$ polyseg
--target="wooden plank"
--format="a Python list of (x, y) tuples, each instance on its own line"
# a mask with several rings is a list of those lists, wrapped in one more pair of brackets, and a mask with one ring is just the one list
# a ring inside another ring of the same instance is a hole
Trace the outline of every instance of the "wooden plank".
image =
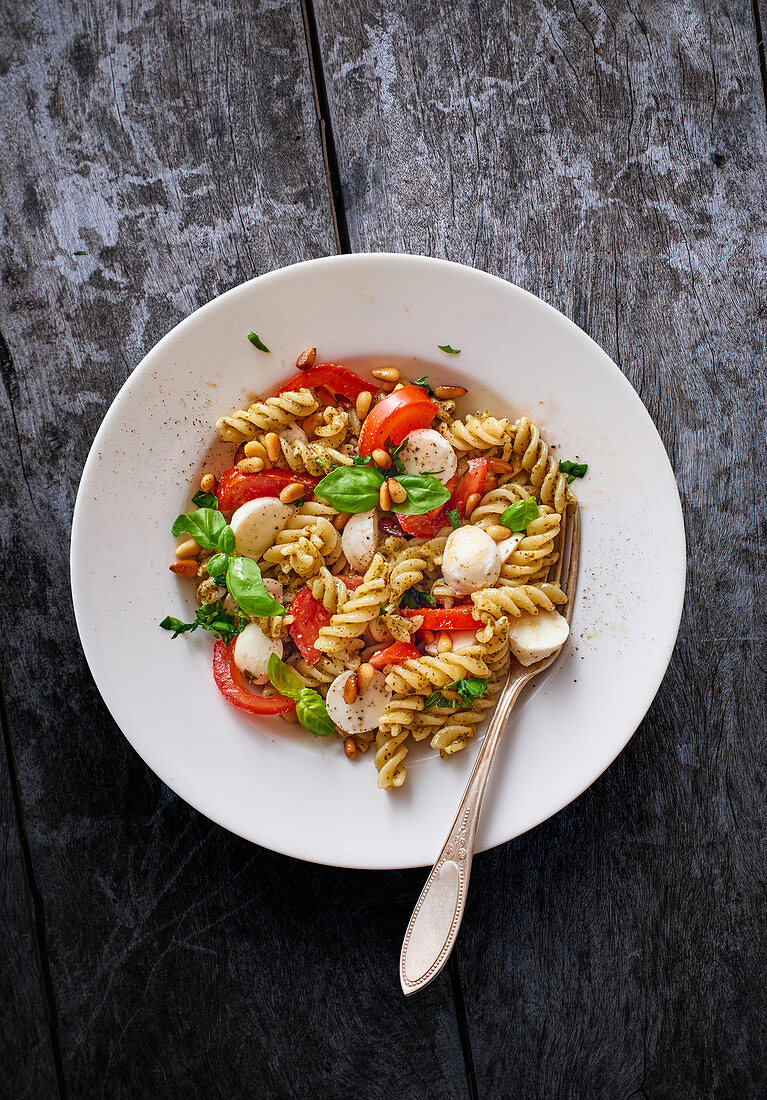
[[(765, 726), (764, 520), (767, 479), (764, 457), (765, 117), (750, 7), (739, 3), (584, 4), (579, 0), (461, 5), (365, 0), (351, 10), (320, 0), (316, 12), (352, 247), (423, 252), (469, 263), (509, 278), (554, 304), (589, 332), (618, 362), (653, 414), (678, 475), (691, 549), (686, 610), (672, 668), (638, 735), (620, 759), (586, 795), (534, 833), (477, 860), (462, 940), (462, 969), (481, 1096), (759, 1096), (767, 1085), (762, 1047), (767, 1011), (763, 981), (765, 884), (760, 861), (766, 822), (762, 732)], [(647, 520), (663, 569), (663, 537)]]
[(10, 353), (4, 369), (6, 493), (1, 508), (14, 579), (0, 606), (2, 666), (33, 862), (47, 917), (47, 941), (69, 1085), (73, 1097), (279, 1096), (460, 1098), (466, 1088), (448, 978), (413, 1006), (403, 1004), (395, 970), (400, 934), (419, 875), (347, 874), (299, 863), (259, 849), (215, 827), (170, 794), (148, 771), (116, 730), (96, 692), (79, 649), (68, 594), (68, 531), (78, 477), (97, 424), (126, 374), (158, 337), (201, 302), (260, 271), (334, 250), (334, 238), (299, 6), (284, 0), (222, 0), (214, 5), (86, 5), (46, 2), (5, 15), (1, 48), (5, 69), (0, 116), (4, 161), (0, 184), (5, 223), (0, 322)]

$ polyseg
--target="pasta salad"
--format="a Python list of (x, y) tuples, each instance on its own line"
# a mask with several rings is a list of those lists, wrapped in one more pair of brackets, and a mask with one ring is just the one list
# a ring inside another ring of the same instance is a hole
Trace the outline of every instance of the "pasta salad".
[[(337, 363), (318, 363), (313, 347), (298, 357), (298, 371), (273, 394), (216, 421), (221, 438), (235, 449), (231, 465), (219, 474), (204, 473), (192, 510), (177, 517), (171, 532), (181, 538), (171, 570), (194, 584), (199, 608), (192, 623), (169, 616), (160, 624), (175, 637), (200, 628), (215, 635), (211, 665), (216, 686), (229, 704), (247, 713), (278, 716), (300, 724), (317, 737), (337, 737), (351, 760), (373, 748), (379, 787), (388, 790), (403, 785), (409, 743), (426, 741), (445, 758), (465, 747), (496, 701), (513, 658), (526, 666), (554, 652), (568, 636), (569, 626), (559, 611), (567, 597), (548, 576), (558, 558), (561, 517), (574, 500), (571, 481), (586, 474), (586, 464), (556, 460), (535, 424), (523, 416), (514, 422), (480, 411), (457, 418), (456, 405), (467, 389), (422, 377), (410, 383), (394, 365), (376, 368), (371, 381)], [(268, 348), (252, 333), (250, 340), (265, 354)]]

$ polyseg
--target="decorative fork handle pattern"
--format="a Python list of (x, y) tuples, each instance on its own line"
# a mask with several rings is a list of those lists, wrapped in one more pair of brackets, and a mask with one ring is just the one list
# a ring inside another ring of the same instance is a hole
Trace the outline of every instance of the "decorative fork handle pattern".
[(467, 785), (457, 814), (444, 845), (422, 891), (407, 928), (400, 957), (400, 978), (403, 992), (407, 995), (420, 990), (440, 972), (449, 956), (459, 931), (465, 905), (481, 806), (493, 758), (508, 716), (529, 676), (523, 672), (510, 677), (500, 697)]

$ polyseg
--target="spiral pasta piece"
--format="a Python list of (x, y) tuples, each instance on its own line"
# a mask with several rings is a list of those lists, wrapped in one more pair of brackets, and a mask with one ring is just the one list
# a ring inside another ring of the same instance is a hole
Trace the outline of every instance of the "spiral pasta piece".
[(543, 439), (538, 428), (526, 417), (521, 417), (513, 426), (514, 439), (513, 452), (521, 458), (522, 466), (529, 474), (531, 483), (542, 504), (551, 504), (560, 515), (574, 498), (567, 483), (566, 476), (559, 471), (559, 463), (550, 453), (549, 447)]
[(530, 583), (531, 578), (538, 576), (543, 570), (544, 576), (557, 556), (556, 543), (561, 525), (561, 517), (556, 511), (539, 517), (528, 525), (527, 532), (509, 556), (501, 569), (500, 584), (513, 583)]
[(451, 651), (434, 656), (424, 655), (419, 658), (413, 658), (391, 668), (386, 677), (387, 685), (392, 692), (403, 694), (410, 692), (417, 694), (429, 694), (444, 687), (450, 682), (468, 677), (486, 678), (489, 674), (489, 669), (483, 657), (483, 647), (479, 645), (471, 645), (456, 651)]
[(253, 439), (258, 432), (279, 431), (292, 423), (296, 418), (305, 417), (317, 409), (317, 401), (309, 388), (296, 391), (288, 391), (262, 401), (255, 402), (246, 410), (240, 410), (217, 421), (216, 426), (223, 440), (232, 443), (241, 443)]
[(305, 471), (316, 477), (322, 477), (335, 466), (351, 465), (352, 461), (350, 457), (333, 447), (323, 442), (317, 441), (310, 442), (300, 436), (280, 434), (279, 441), (284, 463), (292, 470), (297, 473)]
[(500, 517), (506, 509), (518, 501), (527, 499), (533, 495), (529, 489), (510, 481), (484, 494), (482, 498), (473, 511), (468, 522), (474, 525), (484, 528), (498, 523)]
[(428, 541), (413, 540), (405, 545), (395, 556), (392, 565), (390, 578), (391, 596), (393, 600), (398, 599), (403, 593), (421, 582), (427, 572), (441, 567), (443, 553), (448, 536), (438, 536)]
[(477, 451), (484, 451), (501, 446), (509, 439), (510, 426), (507, 418), (500, 420), (487, 414), (473, 415), (469, 414), (464, 421), (456, 420), (449, 424), (441, 423), (439, 431), (458, 452)]
[(361, 644), (360, 638), (369, 623), (379, 617), (382, 604), (386, 603), (389, 597), (388, 575), (389, 565), (380, 553), (377, 553), (369, 566), (362, 583), (349, 597), (340, 610), (332, 616), (331, 622), (326, 626), (321, 628), (315, 647), (324, 653), (337, 653), (347, 648), (360, 648)]
[(544, 583), (539, 586), (535, 585), (522, 585), (483, 589), (473, 593), (471, 597), (476, 612), (485, 623), (499, 619), (503, 616), (519, 617), (524, 613), (535, 615), (541, 610), (552, 611), (566, 602), (566, 596), (559, 585)]
[(324, 697), (330, 684), (341, 674), (358, 666), (359, 661), (354, 655), (347, 653), (330, 656), (323, 655), (314, 664), (309, 665), (299, 652), (288, 657), (286, 662), (289, 666), (307, 686), (316, 690)]
[(327, 447), (336, 448), (344, 441), (349, 429), (349, 414), (346, 410), (335, 407), (329, 406), (323, 410), (321, 422), (314, 429), (314, 436)]
[(294, 620), (292, 615), (286, 615), (282, 616), (259, 617), (252, 620), (259, 626), (266, 636), (272, 639), (281, 639), (288, 636), (290, 626)]
[(292, 569), (302, 577), (310, 577), (317, 573), (327, 558), (333, 554), (339, 543), (338, 533), (328, 517), (335, 514), (334, 510), (320, 502), (310, 501), (301, 506), (297, 513), (290, 518), (284, 528), (277, 534), (273, 543), (263, 554), (263, 560), (272, 565), (277, 565), (285, 574)]
[(317, 576), (311, 583), (311, 590), (315, 599), (323, 605), (325, 609), (333, 613), (337, 612), (344, 603), (348, 597), (348, 590), (346, 584), (342, 580), (330, 573), (326, 566), (322, 566)]

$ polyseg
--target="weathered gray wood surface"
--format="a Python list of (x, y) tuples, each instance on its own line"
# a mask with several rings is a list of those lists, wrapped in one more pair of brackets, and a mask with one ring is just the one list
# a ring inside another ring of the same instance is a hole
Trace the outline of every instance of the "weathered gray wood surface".
[[(427, 1), (415, 13), (406, 0), (367, 1), (350, 10), (319, 0), (318, 24), (352, 248), (422, 251), (473, 264), (511, 279), (556, 305), (590, 333), (618, 362), (656, 419), (678, 476), (691, 548), (687, 603), (677, 653), (659, 696), (629, 749), (589, 793), (533, 834), (477, 860), (462, 940), (462, 969), (480, 1096), (764, 1096), (767, 1086), (763, 1041), (767, 1028), (765, 902), (764, 845), (765, 825), (765, 493), (765, 114), (751, 10), (748, 4), (535, 2), (459, 5)], [(647, 519), (663, 570), (663, 536)]]
[[(763, 1096), (765, 1079), (764, 671), (764, 224), (765, 111), (749, 5), (542, 3), (316, 5), (316, 6), (318, 38), (351, 247), (401, 249), (447, 256), (507, 276), (561, 308), (613, 354), (656, 418), (680, 480), (692, 554), (683, 631), (671, 671), (641, 730), (617, 763), (578, 802), (529, 836), (477, 859), (460, 956), (481, 1097)], [(14, 580), (0, 606), (0, 655), (50, 987), (62, 1041), (48, 1044), (11, 804), (3, 807), (3, 929), (13, 943), (0, 987), (1, 1095), (52, 1097), (64, 1072), (72, 1096), (464, 1097), (467, 1085), (447, 977), (412, 1002), (399, 999), (395, 968), (400, 936), (423, 876), (337, 872), (290, 861), (235, 839), (187, 808), (148, 773), (104, 712), (79, 650), (68, 597), (67, 536), (78, 475), (100, 418), (127, 374), (159, 336), (199, 304), (260, 270), (334, 251), (335, 239), (299, 4), (226, 0), (177, 7), (53, 4), (5, 5), (0, 40), (0, 206), (3, 212), (0, 327), (11, 355), (2, 358), (3, 548)]]

